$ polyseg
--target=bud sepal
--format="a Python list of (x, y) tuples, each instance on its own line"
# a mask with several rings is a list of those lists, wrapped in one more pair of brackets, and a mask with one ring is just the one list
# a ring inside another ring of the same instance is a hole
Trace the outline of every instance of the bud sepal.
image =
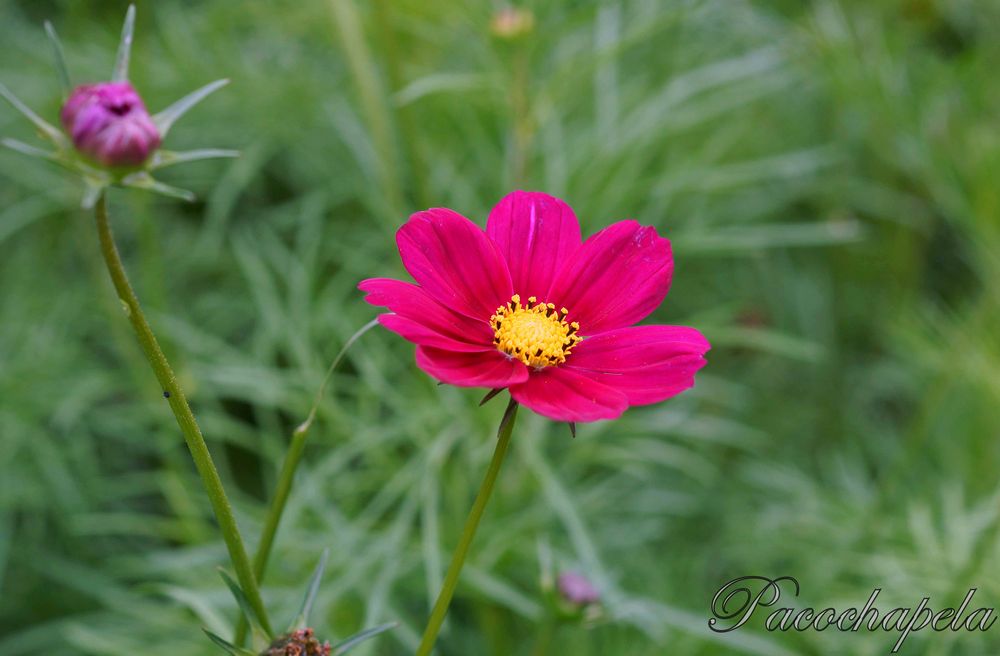
[(320, 641), (312, 628), (308, 626), (308, 619), (317, 596), (328, 556), (328, 551), (324, 550), (319, 562), (309, 580), (300, 610), (285, 632), (276, 636), (261, 626), (256, 614), (251, 607), (238, 583), (223, 570), (219, 572), (230, 590), (251, 630), (252, 640), (256, 651), (236, 645), (206, 629), (202, 629), (212, 641), (232, 656), (339, 656), (347, 653), (356, 646), (365, 641), (397, 626), (396, 622), (382, 624), (360, 632), (332, 645), (327, 641)]

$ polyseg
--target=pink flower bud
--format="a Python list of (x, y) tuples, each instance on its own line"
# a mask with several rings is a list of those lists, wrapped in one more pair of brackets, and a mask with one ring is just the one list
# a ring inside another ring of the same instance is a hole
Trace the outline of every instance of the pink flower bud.
[(129, 82), (106, 82), (90, 85), (82, 85), (73, 90), (61, 111), (61, 121), (78, 151), (104, 166), (137, 166), (145, 162), (161, 142), (161, 137), (140, 96)]
[(492, 19), (490, 28), (494, 36), (504, 39), (516, 39), (532, 32), (535, 25), (534, 15), (530, 10), (522, 8), (507, 7), (498, 11)]
[(596, 603), (600, 601), (600, 597), (599, 593), (589, 580), (581, 574), (574, 572), (566, 572), (559, 575), (557, 584), (560, 594), (564, 599), (572, 604), (582, 606)]

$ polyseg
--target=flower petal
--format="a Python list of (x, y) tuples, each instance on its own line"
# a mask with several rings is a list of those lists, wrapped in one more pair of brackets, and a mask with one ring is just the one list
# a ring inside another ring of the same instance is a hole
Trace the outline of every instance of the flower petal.
[(427, 346), (458, 352), (479, 352), (496, 349), (491, 345), (472, 344), (454, 339), (436, 331), (417, 321), (395, 314), (390, 313), (379, 315), (378, 321), (381, 325), (416, 345)]
[(647, 316), (661, 303), (669, 288), (673, 270), (673, 262), (670, 243), (666, 238), (659, 237), (653, 227), (643, 226), (636, 221), (628, 220), (616, 223), (588, 238), (572, 258), (559, 272), (549, 294), (549, 301), (569, 308), (569, 319), (580, 322), (580, 334), (589, 335), (632, 325)]
[[(358, 285), (359, 289), (367, 293), (365, 300), (372, 305), (385, 307), (401, 317), (421, 325), (429, 332), (435, 333), (453, 343), (452, 350), (472, 351), (492, 348), (493, 332), (486, 320), (478, 320), (456, 313), (440, 304), (416, 284), (385, 278), (364, 280)], [(414, 328), (403, 322), (379, 319), (381, 324), (420, 345), (428, 342), (412, 339), (402, 329), (415, 336)], [(429, 344), (439, 346), (443, 343)]]
[(581, 235), (579, 223), (571, 207), (562, 200), (540, 192), (515, 191), (504, 197), (492, 210), (487, 221), (486, 234), (497, 246), (507, 262), (515, 292), (527, 299), (531, 295), (545, 300), (558, 270), (581, 245)]
[(617, 418), (628, 406), (627, 398), (623, 393), (596, 380), (592, 377), (566, 367), (556, 366), (533, 372), (527, 382), (511, 387), (510, 392), (514, 399), (537, 413), (557, 421), (584, 422)]
[(416, 362), (421, 369), (441, 382), (464, 387), (480, 387), (501, 388), (522, 383), (528, 379), (528, 369), (524, 364), (495, 350), (476, 352), (456, 352), (425, 346), (418, 346), (416, 350)]
[(405, 268), (428, 294), (447, 307), (468, 316), (486, 321), (500, 305), (508, 301), (513, 293), (507, 265), (496, 246), (487, 237), (483, 230), (463, 216), (451, 210), (438, 208), (416, 213), (397, 231), (397, 244)]
[(694, 385), (694, 374), (707, 363), (703, 356), (710, 348), (710, 344), (700, 332), (692, 328), (679, 326), (651, 325), (630, 327), (607, 332), (585, 339), (575, 347), (564, 366), (625, 394), (630, 405), (642, 405), (655, 403), (676, 395)]

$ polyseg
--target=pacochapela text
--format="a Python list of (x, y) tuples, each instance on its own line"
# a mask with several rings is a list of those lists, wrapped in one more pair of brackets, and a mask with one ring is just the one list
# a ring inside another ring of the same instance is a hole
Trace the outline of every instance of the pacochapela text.
[(915, 608), (896, 607), (884, 613), (874, 605), (882, 589), (876, 587), (862, 608), (848, 608), (841, 611), (828, 607), (817, 611), (813, 608), (776, 607), (782, 595), (782, 584), (787, 589), (793, 589), (797, 598), (801, 590), (798, 581), (789, 575), (772, 579), (761, 576), (744, 576), (727, 582), (713, 595), (711, 611), (714, 617), (708, 620), (709, 627), (715, 632), (726, 633), (743, 627), (758, 610), (775, 607), (766, 617), (765, 626), (768, 631), (808, 630), (823, 631), (832, 627), (844, 632), (856, 632), (863, 628), (869, 631), (881, 630), (901, 633), (890, 653), (897, 653), (910, 633), (929, 627), (934, 631), (985, 631), (990, 629), (997, 620), (995, 608), (983, 607), (969, 610), (977, 588), (970, 588), (958, 609), (949, 607), (936, 611), (929, 607), (930, 597), (923, 597)]

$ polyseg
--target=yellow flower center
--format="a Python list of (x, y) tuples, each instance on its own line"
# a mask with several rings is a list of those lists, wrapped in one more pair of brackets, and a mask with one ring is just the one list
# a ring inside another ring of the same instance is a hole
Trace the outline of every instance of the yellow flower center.
[(553, 303), (537, 302), (536, 296), (529, 297), (527, 304), (521, 305), (520, 295), (514, 294), (508, 303), (499, 307), (490, 319), (494, 332), (493, 343), (498, 350), (532, 367), (539, 368), (563, 363), (573, 347), (583, 339), (577, 333), (580, 325), (576, 322), (567, 322), (565, 318), (568, 313), (566, 308), (557, 309)]

